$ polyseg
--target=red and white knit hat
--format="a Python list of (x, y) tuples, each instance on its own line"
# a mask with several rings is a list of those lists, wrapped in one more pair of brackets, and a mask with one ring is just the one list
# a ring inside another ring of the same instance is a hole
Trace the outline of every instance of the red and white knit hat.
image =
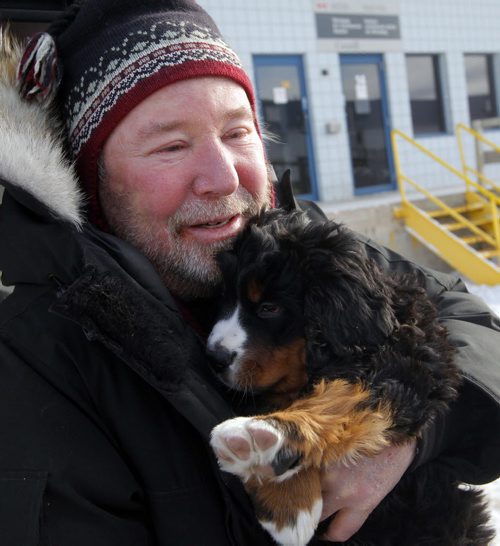
[(83, 185), (89, 198), (89, 220), (102, 226), (102, 217), (97, 197), (98, 169), (97, 162), (105, 141), (116, 126), (134, 107), (148, 96), (164, 86), (184, 79), (207, 76), (217, 76), (229, 78), (242, 85), (255, 112), (255, 100), (251, 83), (234, 51), (224, 42), (216, 25), (207, 13), (193, 0), (83, 0), (74, 5), (62, 19), (50, 27), (49, 32), (54, 38), (62, 74), (58, 95), (67, 127), (68, 141)]

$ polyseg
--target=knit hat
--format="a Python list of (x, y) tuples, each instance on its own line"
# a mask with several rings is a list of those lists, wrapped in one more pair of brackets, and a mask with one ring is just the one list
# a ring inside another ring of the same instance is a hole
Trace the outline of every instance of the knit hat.
[(255, 112), (255, 100), (251, 83), (234, 51), (224, 42), (214, 21), (194, 0), (81, 0), (70, 8), (60, 21), (56, 21), (48, 31), (55, 39), (57, 52), (62, 66), (62, 80), (59, 90), (59, 99), (66, 124), (69, 144), (80, 178), (89, 198), (89, 220), (103, 227), (103, 218), (98, 200), (98, 159), (105, 141), (116, 126), (134, 107), (151, 94), (164, 86), (184, 79), (207, 76), (218, 76), (232, 79), (244, 89)]

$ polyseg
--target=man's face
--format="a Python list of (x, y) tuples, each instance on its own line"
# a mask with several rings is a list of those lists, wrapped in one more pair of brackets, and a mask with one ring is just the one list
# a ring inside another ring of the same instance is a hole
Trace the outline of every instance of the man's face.
[(105, 144), (102, 156), (104, 175), (100, 183), (100, 201), (108, 223), (115, 233), (142, 250), (155, 266), (169, 288), (182, 297), (191, 298), (209, 295), (219, 280), (219, 272), (213, 256), (216, 252), (228, 246), (250, 217), (269, 204), (269, 184), (262, 142), (256, 130), (252, 111), (245, 91), (233, 81), (222, 78), (194, 78), (169, 85), (152, 94), (132, 110), (113, 131)]

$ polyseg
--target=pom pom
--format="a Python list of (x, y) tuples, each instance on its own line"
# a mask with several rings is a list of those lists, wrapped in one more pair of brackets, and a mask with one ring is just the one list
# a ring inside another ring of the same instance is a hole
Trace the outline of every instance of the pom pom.
[(51, 35), (47, 33), (39, 33), (31, 38), (27, 44), (19, 64), (17, 74), (18, 88), (21, 95), (27, 101), (35, 100), (41, 104), (45, 105), (49, 104), (57, 89), (61, 79), (61, 69), (58, 61), (56, 45)]

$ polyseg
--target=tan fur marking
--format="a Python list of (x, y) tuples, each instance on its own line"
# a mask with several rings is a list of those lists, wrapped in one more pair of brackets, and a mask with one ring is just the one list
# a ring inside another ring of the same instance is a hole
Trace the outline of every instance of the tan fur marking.
[[(250, 494), (255, 501), (259, 508), (263, 508), (264, 511), (272, 514), (272, 520), (280, 531), (285, 526), (290, 524), (290, 515), (294, 514), (296, 515), (302, 510), (311, 510), (313, 506), (321, 497), (320, 473), (318, 469), (310, 467), (302, 470), (291, 479), (278, 483), (270, 481), (261, 483), (256, 480), (250, 480), (245, 485)], [(267, 518), (260, 517), (258, 518), (266, 520)]]
[(250, 302), (256, 303), (260, 301), (262, 296), (263, 289), (262, 285), (258, 283), (255, 279), (251, 279), (247, 287), (247, 296)]
[(262, 348), (258, 351), (249, 351), (247, 357), (240, 367), (238, 378), (239, 383), (250, 386), (255, 389), (272, 387), (266, 398), (276, 407), (284, 407), (297, 398), (300, 389), (307, 383), (305, 342), (304, 338), (298, 338), (288, 345), (277, 349)]
[(392, 418), (389, 406), (381, 402), (376, 409), (366, 408), (365, 404), (371, 393), (361, 384), (351, 384), (343, 380), (322, 381), (316, 385), (312, 394), (306, 398), (300, 399), (284, 410), (258, 417), (264, 420), (275, 419), (282, 424), (290, 423), (294, 429), (298, 429), (300, 435), (289, 435), (286, 446), (303, 455), (302, 465), (306, 467), (311, 466), (317, 468), (335, 461), (351, 462), (363, 456), (376, 454), (389, 444), (389, 430), (392, 425)]

